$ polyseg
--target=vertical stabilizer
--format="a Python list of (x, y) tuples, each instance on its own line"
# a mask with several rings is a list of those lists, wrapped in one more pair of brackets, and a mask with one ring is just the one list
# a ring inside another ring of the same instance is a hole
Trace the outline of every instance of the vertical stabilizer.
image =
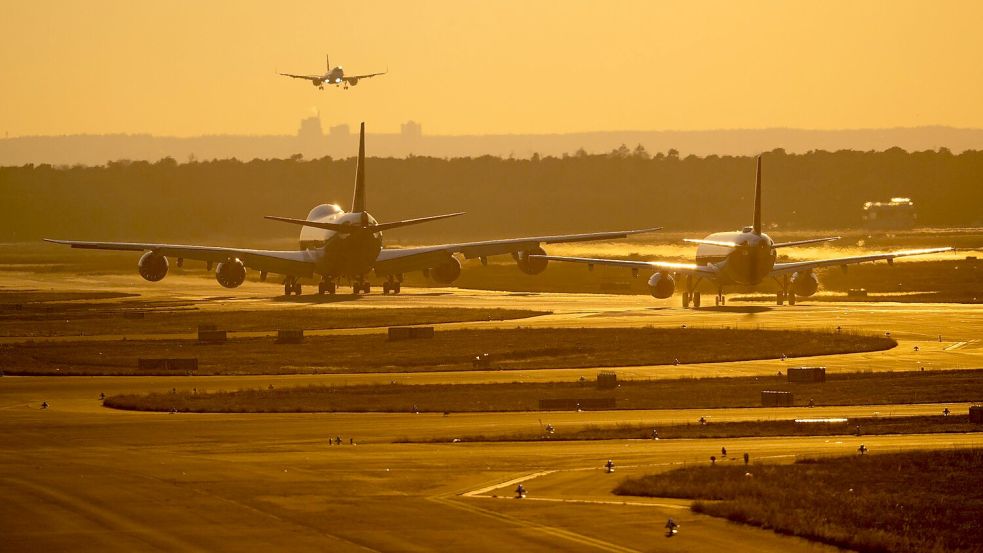
[(364, 173), (365, 157), (365, 125), (363, 121), (360, 126), (360, 133), (359, 148), (356, 169), (356, 177), (354, 194), (352, 204), (351, 212), (365, 212), (365, 177)]
[(754, 205), (753, 220), (752, 225), (753, 233), (757, 235), (761, 235), (761, 157), (760, 154), (757, 158), (756, 177), (755, 188)]
[(330, 72), (332, 68), (330, 64), (330, 59), (328, 54), (326, 54), (326, 71), (329, 72)]

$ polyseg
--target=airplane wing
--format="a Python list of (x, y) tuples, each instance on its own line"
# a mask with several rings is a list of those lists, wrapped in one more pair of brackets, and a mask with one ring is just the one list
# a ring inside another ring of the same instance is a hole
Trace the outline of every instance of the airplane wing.
[(712, 265), (702, 265), (683, 263), (652, 261), (641, 261), (593, 258), (554, 256), (529, 256), (533, 258), (539, 258), (555, 261), (581, 263), (589, 266), (598, 265), (605, 265), (630, 268), (634, 270), (646, 269), (704, 276), (711, 276), (717, 274), (717, 269)]
[(917, 250), (906, 250), (893, 252), (821, 260), (781, 263), (776, 263), (772, 269), (771, 276), (776, 275), (831, 266), (838, 266), (883, 260), (890, 262), (899, 257), (930, 254), (951, 251), (952, 247), (943, 247)]
[(292, 78), (303, 79), (313, 81), (318, 80), (322, 78), (322, 76), (306, 75), (300, 75), (280, 73), (283, 76), (287, 76)]
[(237, 258), (247, 267), (255, 270), (299, 277), (310, 277), (314, 275), (315, 261), (311, 251), (302, 250), (296, 251), (282, 251), (258, 250), (203, 246), (144, 243), (96, 242), (44, 239), (48, 242), (67, 245), (75, 248), (126, 251), (154, 251), (166, 256), (210, 262), (221, 262)]
[(400, 249), (385, 249), (380, 252), (375, 264), (376, 275), (390, 275), (430, 268), (446, 260), (454, 254), (459, 253), (468, 259), (481, 258), (490, 256), (516, 253), (535, 249), (541, 244), (546, 244), (610, 240), (624, 238), (631, 235), (656, 231), (662, 227), (647, 229), (579, 234), (543, 236), (472, 242)]
[(380, 72), (368, 74), (348, 76), (344, 76), (343, 80), (350, 83), (358, 80), (372, 77), (386, 74), (388, 71)]

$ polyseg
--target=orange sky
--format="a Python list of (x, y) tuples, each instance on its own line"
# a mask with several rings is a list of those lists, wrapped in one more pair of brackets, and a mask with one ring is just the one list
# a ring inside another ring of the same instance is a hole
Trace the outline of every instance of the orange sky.
[[(408, 118), (421, 121), (427, 134), (540, 133), (580, 131), (788, 127), (843, 128), (943, 125), (983, 128), (983, 2), (819, 1), (626, 2), (542, 1), (329, 2), (81, 0), (77, 1), (7, 0), (0, 9), (0, 136), (121, 132), (166, 135), (295, 133), (300, 118), (319, 109), (325, 125), (366, 120), (373, 132), (395, 132)], [(347, 91), (331, 89), (320, 92), (305, 82), (275, 76), (274, 70), (305, 73), (322, 70), (326, 52), (349, 73), (391, 69), (391, 74), (366, 81)]]

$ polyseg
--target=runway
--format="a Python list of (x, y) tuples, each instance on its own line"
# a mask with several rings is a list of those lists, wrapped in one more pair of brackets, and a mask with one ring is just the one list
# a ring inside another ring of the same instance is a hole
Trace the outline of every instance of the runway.
[[(802, 416), (888, 416), (940, 413), (941, 404), (918, 405), (647, 411), (451, 414), (176, 414), (121, 412), (102, 408), (97, 395), (194, 387), (210, 390), (317, 383), (542, 381), (579, 378), (594, 369), (544, 371), (231, 377), (0, 377), (0, 489), (0, 529), (5, 550), (327, 551), (559, 551), (827, 551), (831, 548), (689, 512), (686, 500), (620, 498), (609, 493), (619, 479), (691, 463), (704, 463), (724, 445), (737, 460), (747, 451), (752, 462), (790, 462), (800, 456), (853, 455), (861, 440), (872, 453), (910, 449), (983, 446), (982, 433), (888, 436), (730, 439), (726, 440), (618, 440), (600, 442), (403, 444), (393, 440), (537, 429), (543, 419), (555, 425), (686, 423), (707, 415), (712, 421), (798, 418)], [(314, 296), (278, 300), (276, 286), (251, 283), (217, 298), (214, 281), (180, 276), (148, 287), (138, 277), (108, 276), (98, 283), (81, 278), (58, 283), (49, 277), (18, 286), (137, 291), (145, 298), (183, 298), (206, 310), (267, 309), (329, 309), (337, 305), (370, 309), (430, 306), (526, 308), (553, 311), (550, 315), (517, 321), (449, 324), (439, 328), (498, 326), (725, 326), (749, 328), (835, 328), (878, 333), (889, 332), (901, 345), (887, 352), (800, 359), (617, 369), (621, 376), (639, 378), (771, 374), (790, 365), (824, 364), (832, 371), (983, 367), (983, 306), (935, 304), (801, 304), (793, 307), (752, 304), (738, 308), (683, 310), (672, 301), (633, 296), (573, 294), (524, 294), (446, 289), (407, 289), (399, 296), (372, 295), (329, 302)], [(670, 515), (681, 524), (680, 535), (666, 540), (662, 526)], [(515, 483), (522, 481), (530, 494), (526, 500), (509, 499)], [(617, 464), (616, 474), (604, 474), (602, 464), (611, 457)], [(327, 445), (333, 436), (342, 436), (343, 445)], [(327, 332), (378, 332), (378, 328)], [(947, 405), (958, 413), (969, 405)]]

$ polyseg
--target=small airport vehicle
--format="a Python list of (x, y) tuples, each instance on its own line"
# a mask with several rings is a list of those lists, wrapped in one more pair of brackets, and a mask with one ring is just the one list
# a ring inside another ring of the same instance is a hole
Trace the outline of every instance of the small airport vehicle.
[(671, 518), (669, 518), (665, 526), (666, 530), (666, 537), (670, 538), (678, 533), (679, 525)]
[(892, 265), (894, 258), (951, 251), (950, 247), (931, 248), (796, 262), (777, 262), (779, 248), (835, 241), (840, 237), (817, 238), (782, 242), (776, 242), (762, 231), (761, 200), (761, 167), (762, 157), (758, 155), (753, 212), (753, 223), (740, 231), (713, 233), (702, 239), (687, 239), (683, 241), (697, 244), (695, 263), (684, 263), (535, 255), (530, 256), (535, 259), (583, 263), (590, 269), (595, 265), (610, 265), (630, 268), (635, 276), (642, 270), (655, 270), (648, 281), (651, 296), (663, 300), (672, 296), (676, 288), (676, 278), (685, 277), (685, 288), (682, 294), (682, 306), (700, 308), (701, 300), (698, 286), (703, 279), (713, 283), (717, 289), (716, 306), (725, 305), (724, 287), (731, 285), (755, 286), (768, 278), (774, 279), (780, 286), (776, 299), (779, 306), (786, 302), (794, 306), (797, 297), (809, 297), (817, 292), (820, 283), (813, 271), (819, 268), (885, 260)]

